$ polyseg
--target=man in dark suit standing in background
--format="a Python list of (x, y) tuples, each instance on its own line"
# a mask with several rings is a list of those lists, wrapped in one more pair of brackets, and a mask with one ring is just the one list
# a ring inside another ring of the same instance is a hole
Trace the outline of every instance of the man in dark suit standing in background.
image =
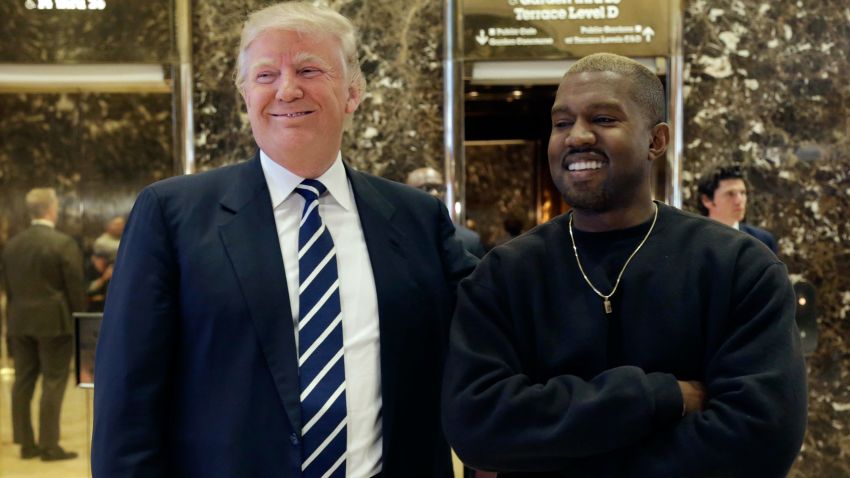
[[(444, 201), (446, 189), (442, 174), (433, 168), (429, 167), (422, 167), (414, 170), (409, 173), (406, 180), (406, 184), (426, 192)], [(483, 257), (486, 252), (480, 238), (479, 234), (472, 230), (459, 224), (455, 226), (455, 234), (467, 251), (479, 258)]]
[(743, 171), (737, 166), (720, 165), (712, 167), (703, 172), (698, 183), (698, 208), (703, 215), (746, 233), (758, 239), (766, 245), (776, 254), (778, 253), (777, 243), (773, 235), (766, 230), (742, 222), (746, 214), (747, 196), (747, 184)]
[(344, 127), (362, 98), (363, 86), (353, 25), (336, 12), (304, 2), (284, 2), (253, 13), (243, 28), (236, 83), (245, 101), (258, 153), (249, 161), (199, 174), (169, 179), (146, 188), (137, 199), (122, 240), (110, 287), (97, 351), (92, 469), (94, 477), (167, 476), (192, 477), (451, 476), (450, 454), (439, 421), (439, 385), (457, 282), (471, 271), (477, 260), (462, 249), (443, 203), (421, 191), (354, 170), (342, 161), (341, 142)]
[[(40, 457), (44, 462), (76, 458), (77, 453), (63, 450), (59, 445), (61, 407), (69, 374), (69, 367), (73, 349), (71, 313), (85, 310), (86, 302), (82, 256), (77, 243), (69, 236), (54, 229), (58, 215), (58, 202), (55, 191), (49, 187), (30, 190), (26, 197), (26, 204), (31, 220), (31, 226), (11, 239), (7, 244), (2, 256), (4, 284), (8, 295), (8, 333), (15, 366), (15, 381), (12, 392), (13, 441), (21, 445), (21, 459)], [(40, 404), (38, 446), (35, 441), (30, 409), (38, 375), (42, 375), (42, 396)]]

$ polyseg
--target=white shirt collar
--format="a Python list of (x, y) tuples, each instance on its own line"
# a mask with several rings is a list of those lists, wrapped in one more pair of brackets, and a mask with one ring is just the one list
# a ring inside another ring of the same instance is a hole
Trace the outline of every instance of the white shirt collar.
[[(261, 164), (271, 196), (273, 209), (277, 207), (292, 194), (295, 189), (304, 179), (290, 171), (274, 161), (260, 149), (260, 158)], [(325, 185), (330, 196), (342, 207), (346, 210), (351, 210), (351, 202), (350, 187), (340, 153), (338, 152), (336, 159), (328, 170), (316, 179)]]
[(31, 225), (41, 225), (46, 226), (51, 228), (55, 228), (55, 224), (53, 222), (46, 219), (34, 219), (31, 221)]
[(735, 229), (740, 230), (740, 223), (741, 222), (737, 221), (731, 226)]

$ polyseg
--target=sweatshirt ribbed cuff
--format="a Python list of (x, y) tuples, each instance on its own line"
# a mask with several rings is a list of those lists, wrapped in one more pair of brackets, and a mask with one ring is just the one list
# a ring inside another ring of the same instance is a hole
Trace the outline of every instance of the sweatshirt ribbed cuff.
[(654, 423), (662, 424), (680, 419), (682, 415), (683, 403), (683, 398), (676, 377), (671, 374), (656, 372), (646, 375), (653, 398), (654, 396), (655, 409), (653, 419)]

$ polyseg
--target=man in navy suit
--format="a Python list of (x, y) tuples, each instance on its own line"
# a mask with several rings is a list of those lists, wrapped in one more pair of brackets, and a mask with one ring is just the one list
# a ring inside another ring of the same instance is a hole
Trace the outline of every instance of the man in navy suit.
[(722, 166), (712, 167), (703, 172), (698, 183), (698, 208), (703, 215), (753, 236), (765, 244), (777, 255), (778, 251), (776, 240), (769, 231), (742, 222), (746, 214), (747, 194), (747, 186), (744, 174), (738, 166)]
[(315, 179), (328, 189), (318, 200), (318, 213), (333, 239), (337, 267), (345, 384), (345, 452), (327, 475), (356, 477), (451, 476), (450, 454), (439, 422), (439, 388), (449, 320), (455, 304), (456, 283), (473, 269), (477, 260), (464, 252), (443, 204), (424, 192), (354, 170), (343, 162), (340, 150), (344, 125), (361, 101), (363, 86), (353, 25), (338, 13), (301, 2), (285, 2), (253, 13), (243, 28), (236, 83), (244, 99), (259, 152), (249, 161), (194, 175), (168, 179), (146, 188), (137, 199), (122, 240), (109, 293), (97, 351), (92, 471), (94, 477), (308, 477), (312, 458), (304, 455), (303, 397), (310, 395), (299, 387), (299, 352), (299, 288), (310, 282), (299, 278), (299, 231), (303, 208), (312, 204), (295, 191)]

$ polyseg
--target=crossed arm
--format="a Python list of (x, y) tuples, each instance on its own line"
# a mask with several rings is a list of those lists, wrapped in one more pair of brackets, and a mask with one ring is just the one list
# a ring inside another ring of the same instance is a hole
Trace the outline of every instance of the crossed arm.
[(636, 366), (616, 366), (586, 379), (567, 370), (542, 380), (530, 371), (537, 354), (556, 353), (545, 348), (547, 330), (536, 330), (540, 341), (532, 347), (518, 337), (517, 323), (531, 328), (541, 326), (533, 317), (514, 318), (515, 310), (505, 304), (506, 292), (485, 281), (466, 280), (461, 286), (444, 385), (444, 424), (449, 440), (463, 461), (476, 468), (506, 472), (537, 472), (569, 469), (576, 476), (648, 477), (653, 476), (784, 476), (798, 451), (805, 425), (806, 402), (805, 373), (793, 325), (793, 296), (781, 263), (770, 266), (748, 287), (733, 311), (732, 325), (715, 351), (707, 353), (700, 382), (662, 372), (647, 372)]

